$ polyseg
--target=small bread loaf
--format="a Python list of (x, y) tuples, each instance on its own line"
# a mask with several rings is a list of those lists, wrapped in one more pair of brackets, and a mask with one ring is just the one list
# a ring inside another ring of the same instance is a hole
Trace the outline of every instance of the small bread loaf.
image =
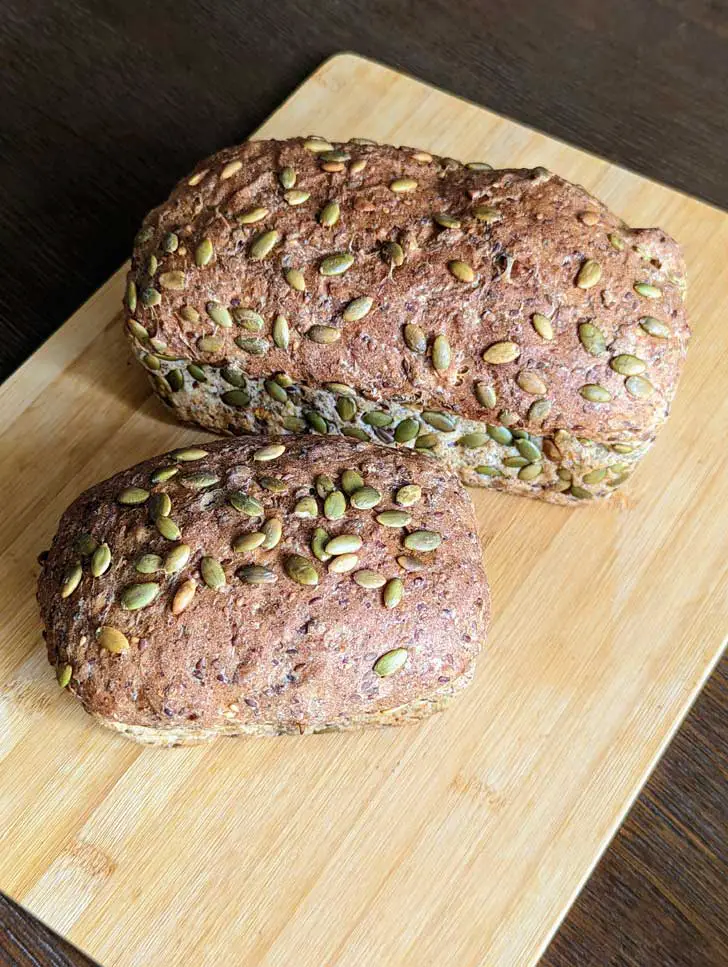
[(455, 474), (425, 455), (337, 438), (292, 436), (226, 441), (186, 448), (139, 464), (86, 491), (66, 510), (41, 571), (38, 593), (49, 656), (59, 679), (101, 723), (143, 742), (169, 745), (207, 740), (218, 735), (304, 733), (409, 722), (440, 710), (471, 680), (488, 619), (489, 599), (472, 505)]
[(566, 503), (609, 494), (630, 475), (668, 414), (690, 334), (684, 310), (685, 269), (677, 244), (658, 229), (630, 229), (584, 190), (542, 169), (493, 171), (416, 151), (356, 140), (343, 144), (301, 138), (287, 141), (256, 141), (225, 150), (199, 165), (146, 220), (137, 237), (127, 287), (127, 329), (135, 355), (149, 373), (156, 391), (181, 419), (222, 433), (303, 431), (333, 433), (431, 452), (459, 471), (464, 481)]

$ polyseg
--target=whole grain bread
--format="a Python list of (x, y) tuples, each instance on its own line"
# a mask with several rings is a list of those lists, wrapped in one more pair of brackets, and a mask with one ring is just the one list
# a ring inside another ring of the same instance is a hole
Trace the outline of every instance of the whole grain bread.
[(59, 679), (98, 721), (137, 740), (167, 745), (203, 741), (219, 734), (301, 733), (408, 722), (440, 710), (470, 681), (489, 617), (489, 599), (472, 505), (455, 475), (426, 455), (337, 438), (292, 436), (223, 441), (179, 450), (139, 464), (87, 490), (65, 512), (42, 568), (37, 590), (49, 656)]
[(564, 502), (607, 494), (624, 481), (652, 443), (669, 410), (690, 335), (684, 309), (685, 267), (677, 244), (659, 229), (631, 229), (586, 191), (545, 170), (496, 170), (357, 139), (344, 144), (298, 138), (285, 141), (253, 141), (222, 151), (200, 164), (145, 221), (135, 244), (126, 297), (128, 336), (157, 391), (181, 419), (222, 433), (299, 431), (334, 432), (409, 448), (427, 449), (460, 472), (464, 480)]

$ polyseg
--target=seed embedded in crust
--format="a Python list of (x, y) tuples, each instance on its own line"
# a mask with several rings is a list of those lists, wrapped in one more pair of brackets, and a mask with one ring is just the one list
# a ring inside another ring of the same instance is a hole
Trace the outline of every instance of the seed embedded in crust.
[(420, 486), (413, 484), (401, 486), (395, 494), (395, 502), (401, 506), (412, 506), (418, 503), (421, 498), (422, 492)]
[(392, 192), (397, 193), (407, 193), (416, 190), (418, 183), (415, 179), (409, 178), (399, 178), (401, 179), (396, 179), (390, 183), (389, 187)]
[(579, 340), (584, 349), (591, 355), (598, 356), (606, 352), (606, 339), (604, 334), (598, 326), (592, 323), (581, 323), (578, 327), (578, 334)]
[(351, 494), (350, 500), (351, 506), (358, 510), (366, 510), (371, 509), (379, 504), (382, 499), (382, 495), (379, 490), (370, 486), (365, 486)]
[(611, 393), (604, 387), (598, 384), (586, 384), (580, 388), (579, 392), (582, 397), (592, 403), (608, 403), (612, 398)]
[(338, 574), (347, 573), (356, 568), (359, 562), (357, 554), (353, 553), (346, 553), (332, 558), (328, 566), (328, 572)]
[(147, 582), (145, 583), (135, 584), (129, 585), (122, 590), (120, 597), (122, 609), (130, 611), (139, 610), (150, 605), (156, 598), (160, 591), (160, 586), (155, 582)]
[(179, 483), (187, 489), (196, 490), (202, 490), (214, 486), (221, 480), (216, 474), (209, 472), (202, 471), (202, 472), (187, 475), (179, 479)]
[(174, 615), (178, 615), (185, 611), (192, 602), (196, 592), (197, 586), (196, 582), (192, 579), (188, 579), (181, 584), (176, 592), (171, 605), (171, 610)]
[(427, 341), (426, 336), (422, 328), (414, 324), (406, 324), (403, 330), (404, 340), (407, 346), (411, 351), (421, 354), (425, 352), (427, 347)]
[(261, 565), (249, 565), (239, 569), (236, 573), (240, 580), (247, 584), (254, 585), (275, 583), (277, 580), (277, 576), (273, 570)]
[(437, 549), (442, 544), (442, 538), (441, 534), (435, 531), (427, 530), (418, 530), (407, 535), (404, 539), (404, 545), (408, 550), (423, 551), (429, 551)]
[(345, 494), (350, 495), (364, 486), (364, 481), (361, 475), (356, 470), (350, 469), (345, 469), (341, 475), (341, 488)]
[(240, 213), (235, 216), (240, 225), (254, 224), (263, 220), (269, 213), (268, 208), (257, 206), (245, 212)]
[(132, 486), (123, 489), (117, 496), (117, 500), (120, 504), (128, 506), (134, 506), (144, 503), (150, 496), (150, 492), (142, 488)]
[(461, 436), (457, 441), (459, 446), (471, 449), (476, 449), (485, 445), (488, 440), (488, 435), (486, 432), (474, 431)]
[(224, 570), (220, 562), (210, 556), (203, 556), (200, 562), (200, 572), (203, 580), (207, 587), (213, 590), (217, 590), (225, 586), (227, 582)]
[(291, 288), (298, 292), (306, 292), (306, 285), (305, 278), (301, 270), (294, 268), (289, 268), (284, 274), (286, 281)]
[(521, 350), (519, 344), (513, 341), (499, 341), (488, 347), (484, 352), (482, 358), (487, 363), (498, 365), (509, 363), (514, 361), (520, 356)]
[(325, 325), (313, 324), (306, 332), (306, 337), (313, 342), (320, 345), (331, 345), (340, 340), (341, 336), (341, 331), (333, 327)]
[(57, 673), (57, 679), (58, 685), (62, 688), (66, 688), (70, 682), (73, 674), (73, 667), (69, 664), (58, 666)]
[(111, 626), (103, 626), (98, 629), (96, 639), (98, 646), (114, 654), (120, 654), (130, 649), (129, 642), (126, 636), (119, 630)]
[(353, 574), (353, 579), (357, 585), (363, 588), (370, 589), (378, 589), (384, 586), (386, 582), (386, 578), (382, 575), (372, 570), (367, 569), (363, 569)]
[(323, 276), (336, 276), (341, 275), (348, 271), (354, 263), (355, 259), (353, 254), (346, 252), (339, 252), (324, 258), (319, 267), (319, 273)]
[(102, 543), (97, 547), (92, 556), (90, 569), (94, 578), (101, 577), (109, 569), (112, 559), (111, 551), (108, 543)]
[(577, 275), (575, 284), (582, 289), (588, 289), (593, 287), (600, 281), (602, 274), (600, 263), (592, 259), (587, 259), (582, 265)]
[(374, 672), (380, 677), (388, 677), (398, 672), (404, 667), (408, 660), (409, 654), (408, 650), (404, 648), (398, 648), (385, 653), (377, 659), (373, 666)]
[(491, 409), (495, 407), (497, 403), (497, 395), (495, 389), (492, 385), (482, 382), (476, 384), (474, 391), (476, 398), (480, 405), (486, 408)]
[(191, 546), (181, 543), (169, 551), (164, 559), (163, 568), (166, 574), (170, 575), (175, 574), (182, 570), (188, 564), (191, 554)]
[(633, 398), (640, 399), (644, 399), (648, 398), (654, 393), (654, 385), (647, 378), (637, 375), (628, 377), (625, 381), (625, 387), (627, 391)]
[(420, 429), (420, 425), (417, 420), (410, 418), (404, 418), (397, 426), (394, 432), (394, 440), (399, 443), (404, 443), (412, 441), (417, 435)]
[(281, 539), (283, 529), (281, 520), (277, 518), (268, 518), (261, 527), (261, 531), (264, 535), (264, 539), (260, 546), (262, 550), (270, 550), (277, 546)]
[(444, 372), (449, 368), (452, 358), (450, 343), (444, 335), (440, 334), (434, 338), (432, 349), (432, 360), (434, 368), (438, 372)]
[(412, 519), (412, 515), (408, 511), (392, 510), (379, 513), (376, 517), (377, 522), (381, 525), (390, 528), (400, 528), (409, 524)]
[(198, 267), (205, 267), (211, 260), (214, 253), (214, 248), (210, 238), (204, 238), (197, 246), (195, 250), (195, 262)]
[(243, 164), (240, 159), (236, 159), (226, 164), (223, 168), (220, 175), (220, 180), (223, 181), (228, 179), (241, 170)]
[(339, 221), (340, 213), (340, 207), (339, 203), (335, 201), (331, 201), (326, 204), (319, 214), (319, 223), (325, 227), (332, 227)]
[(355, 534), (341, 534), (329, 540), (324, 547), (325, 552), (332, 556), (337, 556), (345, 554), (352, 554), (357, 552), (361, 549), (363, 542), (360, 536)]
[(346, 512), (346, 499), (344, 495), (341, 491), (336, 490), (329, 494), (324, 501), (324, 516), (329, 520), (337, 520), (342, 518)]
[(640, 319), (639, 323), (644, 332), (655, 338), (668, 339), (672, 337), (672, 331), (668, 325), (654, 317), (647, 316)]
[(548, 389), (547, 384), (540, 374), (532, 370), (522, 370), (516, 377), (516, 383), (522, 391), (530, 395), (539, 396), (545, 395)]
[(383, 591), (383, 602), (386, 609), (393, 609), (399, 605), (404, 595), (404, 584), (400, 578), (391, 578), (385, 585)]
[(69, 567), (66, 571), (61, 585), (60, 596), (63, 599), (68, 598), (77, 588), (82, 578), (82, 565), (77, 562)]
[(267, 462), (278, 458), (283, 455), (286, 449), (285, 445), (281, 443), (264, 446), (253, 453), (252, 459), (257, 462)]
[(621, 354), (612, 358), (609, 364), (611, 369), (621, 375), (626, 376), (634, 376), (639, 375), (644, 372), (647, 367), (645, 361), (634, 355), (630, 354)]
[(264, 507), (256, 498), (252, 497), (241, 491), (231, 493), (228, 497), (228, 501), (231, 506), (240, 513), (252, 517), (264, 516)]
[(161, 273), (158, 280), (161, 287), (168, 290), (177, 291), (185, 290), (186, 282), (185, 272), (178, 270)]
[(532, 317), (532, 324), (534, 329), (541, 338), (547, 341), (553, 340), (554, 336), (552, 321), (548, 317), (541, 313), (534, 313)]
[(460, 260), (452, 260), (448, 262), (448, 268), (452, 276), (462, 283), (470, 283), (474, 281), (475, 277), (475, 273), (470, 265)]
[(187, 462), (198, 460), (208, 456), (208, 452), (202, 449), (193, 447), (188, 447), (175, 450), (169, 455), (178, 461)]
[(635, 292), (644, 298), (655, 300), (662, 298), (662, 290), (656, 286), (645, 282), (636, 282), (633, 287)]
[(461, 222), (455, 217), (446, 212), (433, 214), (433, 221), (442, 228), (449, 229), (459, 229), (461, 226)]
[(342, 317), (345, 322), (353, 322), (358, 321), (366, 316), (370, 311), (373, 305), (373, 299), (367, 296), (363, 296), (354, 299), (347, 305), (342, 314)]
[(291, 554), (284, 560), (284, 570), (288, 577), (296, 583), (305, 586), (317, 586), (319, 582), (319, 575), (312, 563), (306, 558), (298, 554)]
[(302, 498), (297, 501), (293, 509), (293, 515), (298, 518), (311, 519), (316, 518), (319, 512), (317, 503), (315, 498), (309, 495)]
[(252, 244), (249, 251), (249, 256), (251, 260), (258, 261), (263, 260), (268, 256), (279, 241), (279, 233), (273, 229), (259, 234)]

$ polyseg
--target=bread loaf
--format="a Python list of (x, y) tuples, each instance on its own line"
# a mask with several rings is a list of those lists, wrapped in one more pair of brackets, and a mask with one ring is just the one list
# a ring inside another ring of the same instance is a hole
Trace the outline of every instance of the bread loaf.
[(41, 570), (38, 595), (49, 655), (61, 685), (68, 688), (98, 721), (139, 741), (167, 745), (203, 741), (219, 735), (301, 733), (410, 722), (443, 708), (470, 680), (486, 628), (489, 600), (472, 506), (456, 475), (425, 455), (337, 438), (292, 435), (281, 440), (257, 437), (188, 447), (137, 465), (86, 491), (66, 510)]
[(498, 171), (361, 140), (335, 145), (317, 137), (284, 141), (254, 141), (223, 151), (199, 165), (145, 221), (136, 239), (126, 297), (128, 334), (135, 354), (149, 374), (157, 392), (180, 419), (223, 433), (304, 431), (334, 433), (432, 453), (459, 472), (464, 481), (565, 503), (607, 495), (625, 480), (652, 443), (669, 410), (690, 335), (684, 310), (685, 268), (677, 244), (658, 229), (630, 229), (587, 192), (543, 169)]

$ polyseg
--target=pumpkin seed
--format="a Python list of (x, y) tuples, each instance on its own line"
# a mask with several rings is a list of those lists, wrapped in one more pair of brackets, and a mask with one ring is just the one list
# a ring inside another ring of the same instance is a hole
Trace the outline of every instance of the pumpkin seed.
[(576, 277), (576, 285), (582, 289), (589, 289), (596, 285), (601, 279), (602, 271), (600, 264), (596, 261), (588, 258), (582, 265)]
[(520, 456), (508, 456), (503, 459), (503, 465), (508, 468), (517, 468), (519, 469), (524, 467), (530, 462), (527, 458)]
[(208, 381), (207, 375), (204, 369), (196, 364), (190, 363), (187, 367), (187, 371), (194, 380), (204, 383)]
[(85, 532), (78, 536), (74, 544), (76, 552), (82, 557), (90, 557), (94, 552), (99, 544), (97, 542), (89, 533)]
[(250, 397), (247, 391), (243, 390), (230, 390), (221, 394), (221, 400), (227, 405), (239, 408), (244, 408), (248, 406), (250, 402)]
[(451, 348), (449, 342), (445, 336), (441, 334), (435, 337), (432, 347), (432, 360), (434, 368), (438, 372), (443, 372), (447, 370), (451, 363)]
[(323, 385), (328, 391), (339, 394), (349, 396), (355, 395), (355, 390), (347, 384), (339, 382), (327, 382)]
[(519, 344), (513, 341), (500, 341), (493, 344), (486, 349), (482, 356), (483, 360), (487, 363), (499, 365), (512, 362), (519, 357), (521, 350)]
[(475, 385), (475, 395), (479, 404), (485, 408), (494, 408), (497, 402), (497, 395), (493, 386), (484, 382), (480, 382)]
[(263, 533), (264, 539), (260, 546), (262, 550), (270, 550), (277, 546), (281, 539), (282, 533), (282, 522), (277, 518), (268, 518), (261, 527), (261, 532)]
[(390, 190), (395, 193), (405, 193), (413, 191), (417, 188), (418, 183), (415, 179), (409, 178), (400, 178), (392, 181), (389, 186)]
[(221, 181), (228, 179), (238, 172), (242, 167), (242, 160), (236, 159), (226, 164), (221, 171), (220, 178)]
[(149, 491), (139, 487), (135, 487), (131, 486), (123, 489), (117, 496), (117, 500), (121, 505), (135, 506), (143, 503), (148, 499), (150, 495)]
[(188, 579), (181, 584), (176, 592), (171, 605), (171, 610), (174, 615), (178, 615), (185, 611), (192, 602), (197, 588), (196, 582), (192, 579)]
[(620, 354), (611, 359), (609, 365), (612, 370), (624, 376), (632, 376), (641, 374), (646, 368), (646, 363), (638, 357), (630, 354)]
[(635, 292), (644, 298), (656, 300), (662, 297), (662, 290), (656, 286), (645, 282), (636, 282), (633, 287)]
[(245, 378), (242, 373), (228, 367), (221, 367), (220, 374), (225, 381), (237, 388), (244, 388), (246, 384)]
[(237, 215), (236, 219), (240, 225), (254, 224), (262, 220), (267, 216), (269, 212), (267, 208), (258, 206)]
[(414, 324), (406, 324), (403, 331), (404, 340), (408, 348), (412, 351), (420, 354), (426, 352), (427, 343), (424, 331), (418, 326)]
[(256, 517), (263, 516), (264, 512), (264, 506), (255, 498), (250, 496), (242, 491), (237, 491), (230, 494), (228, 498), (229, 504), (236, 510), (241, 513), (251, 517)]
[(391, 510), (380, 513), (376, 517), (377, 522), (386, 527), (391, 528), (400, 528), (409, 524), (412, 519), (412, 515), (408, 511)]
[(257, 261), (265, 259), (270, 253), (279, 241), (279, 233), (273, 229), (259, 234), (252, 244), (249, 251), (249, 257), (253, 260)]
[(394, 432), (394, 438), (397, 443), (405, 443), (414, 439), (419, 432), (420, 428), (418, 421), (411, 418), (404, 418), (397, 426)]
[(189, 462), (198, 460), (208, 456), (208, 452), (200, 448), (192, 447), (185, 448), (180, 448), (172, 451), (170, 455), (176, 460), (180, 462)]
[(411, 572), (426, 570), (427, 564), (415, 558), (408, 555), (401, 555), (396, 558), (398, 565), (406, 571)]
[(395, 502), (401, 506), (412, 506), (418, 503), (421, 498), (422, 492), (420, 486), (413, 484), (401, 486), (395, 494)]
[(344, 495), (341, 491), (336, 490), (328, 494), (324, 502), (324, 516), (329, 520), (337, 520), (343, 518), (346, 512), (346, 499)]
[(606, 468), (598, 468), (582, 476), (583, 483), (590, 485), (595, 485), (601, 482), (606, 476), (607, 472)]
[(578, 499), (590, 499), (594, 496), (587, 490), (577, 485), (572, 485), (569, 490), (570, 495)]
[(128, 308), (131, 313), (135, 312), (137, 305), (137, 288), (133, 279), (128, 279), (126, 287), (125, 300)]
[(294, 507), (293, 512), (294, 516), (301, 518), (314, 518), (318, 516), (319, 511), (316, 499), (312, 496), (305, 496), (297, 501)]
[[(264, 328), (264, 319), (259, 313), (250, 308), (237, 307), (232, 310), (232, 316), (236, 323), (240, 324), (246, 331), (259, 332)], [(220, 321), (210, 310), (210, 306), (217, 307), (218, 303), (208, 303), (207, 311), (215, 321), (224, 326), (233, 325), (228, 312), (226, 322)]]
[(290, 333), (289, 325), (287, 319), (282, 315), (278, 315), (273, 323), (272, 332), (272, 336), (274, 344), (277, 348), (287, 349), (289, 345)]
[(367, 165), (367, 159), (358, 159), (352, 163), (349, 170), (351, 174), (357, 174), (363, 170)]
[(382, 245), (381, 254), (384, 262), (395, 267), (400, 267), (404, 264), (405, 258), (405, 253), (403, 248), (398, 242), (392, 241), (387, 241)]
[(332, 227), (338, 222), (340, 215), (340, 207), (339, 203), (335, 201), (331, 201), (326, 204), (319, 214), (319, 223), (325, 227)]
[(111, 551), (108, 543), (102, 543), (97, 548), (92, 555), (90, 568), (93, 577), (96, 578), (100, 577), (109, 569), (112, 559)]
[(242, 553), (251, 551), (261, 546), (266, 539), (265, 533), (259, 531), (241, 535), (232, 542), (232, 549), (237, 553)]
[(180, 483), (188, 489), (195, 490), (202, 490), (213, 486), (218, 483), (220, 478), (214, 473), (204, 471), (197, 473), (188, 475), (180, 479)]
[(315, 324), (306, 331), (306, 336), (314, 343), (325, 345), (329, 345), (338, 341), (341, 337), (341, 331), (331, 326), (321, 325)]
[(291, 288), (298, 292), (306, 292), (306, 285), (305, 278), (301, 270), (295, 268), (291, 268), (285, 271), (284, 276), (286, 281)]
[(195, 250), (195, 262), (198, 267), (203, 267), (210, 263), (214, 253), (213, 244), (209, 238), (204, 238), (197, 246)]
[(200, 562), (200, 572), (203, 580), (207, 587), (213, 590), (218, 590), (226, 585), (226, 578), (224, 570), (219, 561), (212, 557), (208, 556), (203, 556)]
[(611, 393), (604, 387), (598, 384), (586, 384), (580, 388), (579, 392), (582, 397), (587, 400), (594, 403), (604, 403), (609, 402), (612, 398)]
[(367, 589), (378, 589), (384, 586), (386, 582), (386, 578), (374, 571), (368, 569), (364, 569), (356, 572), (353, 576), (355, 583), (361, 587)]
[(161, 303), (162, 299), (161, 293), (155, 287), (148, 287), (143, 289), (140, 295), (140, 300), (145, 307), (153, 307), (157, 306)]
[(553, 326), (551, 320), (546, 316), (541, 313), (534, 313), (532, 317), (532, 324), (534, 329), (541, 338), (548, 341), (553, 340), (554, 336)]
[(473, 211), (475, 218), (479, 221), (489, 224), (501, 218), (499, 211), (489, 206), (481, 205), (476, 207)]
[(319, 576), (314, 566), (307, 558), (297, 554), (291, 554), (286, 559), (284, 563), (284, 568), (285, 572), (290, 579), (299, 584), (305, 586), (317, 586), (319, 581)]
[(144, 326), (143, 326), (134, 319), (129, 319), (127, 322), (127, 327), (130, 333), (137, 339), (142, 342), (146, 341), (148, 338), (148, 333)]
[(429, 530), (419, 530), (406, 535), (404, 539), (404, 545), (408, 550), (421, 551), (429, 551), (434, 550), (439, 547), (442, 542), (442, 538), (439, 532)]
[(58, 685), (62, 688), (66, 688), (70, 682), (73, 674), (73, 669), (71, 665), (67, 664), (63, 666), (59, 666), (57, 670), (57, 679)]
[(160, 516), (155, 521), (156, 527), (161, 536), (168, 540), (175, 541), (179, 541), (181, 537), (181, 531), (177, 524), (168, 516)]
[(579, 339), (584, 349), (590, 354), (597, 357), (606, 351), (606, 339), (601, 329), (597, 326), (591, 323), (581, 323), (578, 327), (578, 333)]
[(486, 163), (482, 162), (468, 162), (465, 166), (467, 169), (477, 171), (488, 171), (492, 170), (492, 166)]
[(427, 164), (433, 161), (433, 157), (430, 153), (423, 151), (416, 151), (411, 155), (412, 159), (422, 164)]
[(354, 254), (341, 252), (329, 256), (323, 259), (320, 266), (319, 271), (322, 276), (337, 276), (346, 272), (354, 264)]
[(369, 442), (369, 436), (365, 431), (358, 427), (344, 427), (340, 429), (342, 434), (348, 437), (356, 439), (362, 442)]
[(573, 476), (572, 472), (565, 468), (559, 468), (557, 471), (557, 476), (563, 481), (571, 481)]
[(285, 404), (288, 400), (288, 396), (285, 390), (273, 380), (264, 380), (264, 387), (269, 396), (274, 400), (280, 403)]
[(373, 304), (373, 299), (367, 296), (362, 296), (355, 299), (348, 303), (341, 316), (345, 322), (353, 322), (358, 321), (366, 316), (370, 311)]
[(642, 329), (649, 335), (655, 338), (668, 339), (672, 336), (671, 330), (667, 324), (651, 316), (641, 318), (639, 323)]
[(448, 213), (445, 212), (441, 213), (437, 213), (432, 217), (436, 224), (445, 229), (459, 229), (461, 226), (461, 222), (456, 218)]
[(69, 597), (76, 589), (80, 583), (83, 574), (81, 563), (77, 562), (68, 567), (66, 571), (61, 585), (60, 596), (63, 599)]
[(184, 376), (181, 370), (175, 369), (166, 373), (166, 379), (170, 388), (174, 392), (178, 392), (184, 387)]
[(224, 340), (214, 336), (203, 336), (198, 339), (196, 345), (202, 352), (216, 353), (222, 350), (224, 346)]
[(460, 260), (452, 260), (448, 262), (448, 268), (451, 274), (455, 278), (460, 282), (467, 283), (474, 281), (475, 277), (475, 273), (470, 265)]
[(155, 255), (151, 254), (147, 262), (147, 273), (151, 278), (156, 273), (158, 266), (158, 261)]
[(505, 446), (511, 444), (513, 437), (511, 432), (507, 427), (488, 424), (486, 428), (488, 436), (497, 443)]
[(278, 179), (281, 186), (282, 187), (287, 190), (293, 188), (296, 182), (296, 172), (294, 168), (290, 166), (286, 166), (278, 173)]
[(257, 462), (267, 462), (278, 458), (283, 455), (286, 449), (285, 445), (281, 443), (275, 443), (264, 446), (253, 452), (252, 459)]
[[(134, 239), (134, 245), (142, 245), (151, 239), (154, 233), (151, 227), (147, 226), (140, 229)], [(203, 175), (207, 172), (201, 172), (200, 175)]]
[(179, 270), (175, 270), (161, 273), (158, 280), (161, 287), (168, 290), (179, 291), (184, 289), (186, 284), (186, 280), (184, 272)]
[(443, 432), (453, 432), (456, 428), (456, 421), (451, 417), (441, 412), (435, 411), (424, 411), (421, 415), (423, 420), (429, 425)]
[(168, 494), (162, 492), (153, 494), (148, 504), (148, 508), (149, 516), (152, 521), (156, 521), (160, 517), (169, 517), (172, 507), (171, 500)]
[(503, 476), (502, 471), (496, 467), (488, 465), (477, 465), (474, 469), (479, 475), (491, 477)]
[(356, 405), (354, 401), (348, 397), (342, 396), (337, 399), (336, 404), (337, 413), (342, 420), (349, 421), (353, 419), (356, 414)]
[(331, 476), (327, 474), (320, 474), (316, 476), (314, 483), (317, 493), (322, 499), (324, 498), (337, 489), (335, 484)]
[(543, 469), (541, 463), (531, 463), (520, 469), (518, 474), (518, 478), (525, 481), (532, 481), (541, 475)]
[[(185, 543), (180, 543), (170, 550), (165, 557), (163, 567), (166, 574), (170, 575), (175, 574), (182, 570), (188, 564), (191, 554), (191, 547)], [(155, 555), (146, 555), (146, 557), (152, 557)]]
[(526, 458), (529, 462), (539, 462), (541, 458), (541, 452), (537, 446), (530, 440), (524, 438), (516, 441), (515, 445), (521, 455)]
[[(122, 590), (120, 597), (121, 605), (124, 610), (133, 611), (141, 609), (150, 605), (156, 598), (160, 591), (160, 585), (154, 582), (148, 582), (144, 583), (129, 585)], [(101, 643), (103, 647), (108, 647), (105, 643)]]
[(628, 479), (630, 475), (628, 473), (624, 473), (607, 482), (607, 486), (611, 488), (617, 487), (624, 483)]
[(353, 570), (359, 564), (358, 556), (354, 553), (345, 553), (333, 558), (328, 565), (328, 571), (331, 573), (347, 573)]
[(350, 469), (346, 469), (342, 472), (341, 479), (341, 488), (345, 494), (350, 495), (364, 486), (364, 480), (357, 470)]
[(283, 196), (288, 205), (294, 207), (298, 206), (309, 200), (310, 196), (310, 192), (303, 190), (294, 190), (285, 191)]
[(292, 416), (285, 416), (282, 421), (282, 424), (285, 429), (291, 432), (301, 432), (306, 429), (306, 421), (298, 417)]
[(548, 388), (542, 377), (537, 373), (531, 370), (522, 370), (516, 377), (516, 382), (519, 388), (530, 395), (541, 396), (547, 392)]
[(195, 308), (191, 306), (186, 305), (181, 307), (179, 311), (180, 316), (186, 321), (194, 323), (198, 323), (200, 316)]
[(272, 493), (277, 494), (282, 494), (288, 492), (288, 486), (285, 481), (279, 478), (270, 476), (259, 476), (257, 479), (260, 486)]
[(570, 483), (566, 481), (559, 480), (549, 488), (554, 492), (559, 493), (564, 493), (570, 489)]
[(167, 232), (162, 241), (162, 249), (169, 254), (173, 253), (178, 250), (179, 243), (179, 239), (176, 233), (172, 232)]
[(579, 218), (581, 222), (589, 227), (593, 227), (598, 223), (599, 219), (599, 213), (592, 211), (587, 211), (580, 213)]
[(625, 245), (624, 241), (618, 234), (614, 233), (610, 233), (607, 237), (611, 245), (615, 250), (620, 251), (624, 249)]
[(484, 432), (475, 431), (462, 436), (457, 440), (458, 445), (467, 448), (478, 448), (484, 446), (488, 439), (488, 434)]
[(351, 494), (350, 500), (352, 507), (358, 510), (368, 510), (378, 505), (382, 499), (382, 495), (377, 489), (370, 486), (365, 486)]
[(360, 550), (363, 543), (360, 535), (350, 534), (341, 534), (329, 540), (324, 547), (325, 552), (331, 556), (338, 556), (346, 554), (353, 554)]
[(311, 542), (311, 550), (315, 557), (324, 564), (332, 558), (324, 549), (329, 539), (329, 534), (325, 529), (319, 526), (314, 531)]
[(654, 391), (654, 387), (648, 379), (641, 376), (635, 375), (628, 377), (625, 381), (625, 387), (630, 396), (635, 398), (642, 399), (650, 397)]
[(239, 568), (236, 575), (245, 583), (253, 585), (274, 583), (278, 580), (275, 573), (267, 567), (260, 565), (249, 565)]
[(267, 340), (263, 338), (251, 337), (239, 337), (234, 338), (235, 344), (241, 349), (251, 355), (258, 356), (264, 355), (269, 350), (269, 344)]
[(129, 642), (126, 636), (119, 630), (111, 626), (103, 626), (97, 630), (97, 642), (98, 646), (112, 653), (117, 654), (123, 653), (129, 649)]
[[(399, 605), (404, 595), (404, 584), (400, 578), (391, 578), (385, 585), (383, 591), (383, 600), (384, 606), (388, 609), (393, 609)], [(382, 666), (383, 658), (379, 658), (374, 667), (375, 672), (381, 676), (385, 674), (390, 674), (393, 672), (382, 672)], [(394, 653), (389, 651), (388, 656)], [(405, 649), (398, 649), (395, 651), (401, 651)]]
[(534, 401), (529, 408), (527, 415), (528, 421), (534, 423), (542, 423), (548, 416), (552, 408), (552, 402), (545, 399)]
[(327, 162), (344, 162), (350, 160), (350, 155), (339, 149), (333, 149), (320, 153), (321, 160)]
[(328, 425), (325, 419), (318, 411), (312, 410), (308, 410), (304, 412), (304, 417), (311, 428), (316, 432), (323, 434), (328, 434)]

